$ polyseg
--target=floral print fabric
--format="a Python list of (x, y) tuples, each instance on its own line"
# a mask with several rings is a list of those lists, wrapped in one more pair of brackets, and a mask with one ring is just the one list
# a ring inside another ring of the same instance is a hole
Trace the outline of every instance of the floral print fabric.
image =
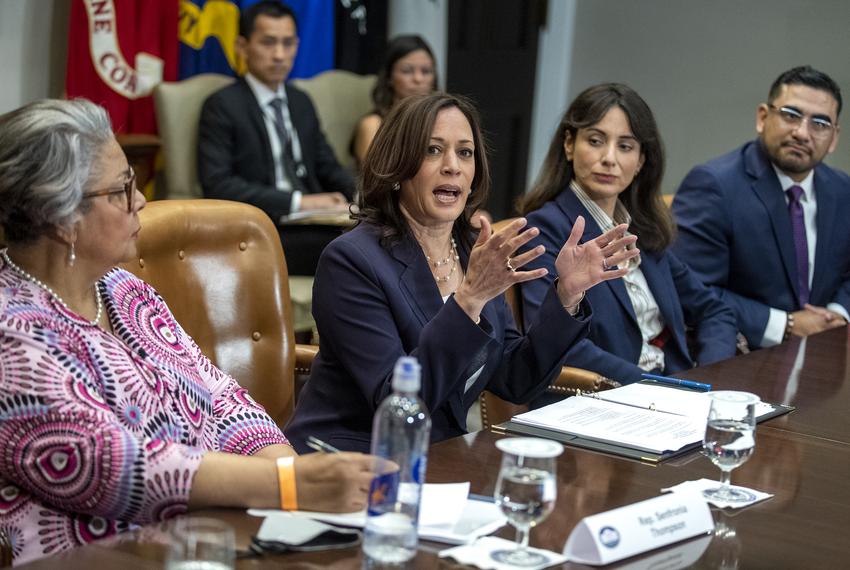
[(114, 269), (98, 282), (114, 334), (108, 333), (67, 310), (49, 294), (8, 267), (0, 267), (0, 442), (0, 526), (11, 540), (16, 564), (51, 554), (143, 524), (164, 519), (185, 512), (193, 478), (205, 450), (250, 455), (269, 445), (288, 442), (275, 423), (244, 389), (205, 358), (190, 337), (178, 325), (161, 297), (148, 285), (124, 270)]

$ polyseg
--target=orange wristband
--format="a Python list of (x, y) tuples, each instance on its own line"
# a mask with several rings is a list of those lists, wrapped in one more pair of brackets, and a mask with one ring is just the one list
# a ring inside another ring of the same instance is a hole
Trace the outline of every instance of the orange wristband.
[(281, 508), (284, 510), (298, 510), (295, 473), (294, 466), (294, 457), (281, 457), (276, 460), (277, 466)]

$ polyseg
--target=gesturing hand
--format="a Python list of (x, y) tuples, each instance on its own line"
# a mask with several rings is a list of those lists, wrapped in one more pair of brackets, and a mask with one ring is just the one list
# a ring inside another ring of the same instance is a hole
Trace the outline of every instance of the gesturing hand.
[(585, 219), (579, 215), (565, 244), (561, 249), (555, 262), (555, 266), (559, 277), (558, 292), (563, 305), (572, 306), (577, 303), (584, 291), (603, 281), (623, 277), (629, 270), (622, 266), (626, 261), (640, 254), (638, 248), (626, 249), (628, 245), (635, 244), (637, 236), (625, 236), (626, 224), (619, 225), (591, 241), (579, 245), (579, 240), (584, 231)]
[(541, 245), (521, 254), (513, 256), (517, 249), (538, 235), (540, 231), (536, 228), (531, 228), (521, 233), (520, 231), (527, 223), (524, 218), (517, 219), (497, 233), (493, 233), (491, 224), (483, 216), (480, 217), (481, 229), (477, 240), (472, 249), (465, 277), (455, 294), (455, 300), (472, 320), (477, 320), (481, 310), (486, 303), (508, 289), (511, 285), (545, 276), (547, 272), (546, 268), (524, 271), (517, 270), (544, 253), (545, 248)]

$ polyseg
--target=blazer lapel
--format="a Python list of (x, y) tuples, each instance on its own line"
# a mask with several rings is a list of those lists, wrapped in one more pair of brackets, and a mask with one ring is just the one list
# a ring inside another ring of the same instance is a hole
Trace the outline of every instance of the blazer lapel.
[(272, 173), (271, 180), (273, 185), (275, 168), (273, 155), (263, 112), (254, 93), (244, 78), (239, 78), (238, 81), (244, 92), (244, 96), (252, 131), (258, 133), (262, 142), (262, 147), (263, 159), (266, 164), (266, 172)]
[(683, 320), (681, 308), (669, 268), (669, 264), (666, 258), (659, 262), (654, 253), (641, 253), (641, 264), (640, 268), (645, 278), (665, 324), (672, 334), (670, 339), (679, 345), (679, 350), (688, 355), (687, 347), (680, 344), (680, 340), (684, 338), (684, 331), (680, 325)]
[(423, 252), (413, 238), (407, 237), (392, 246), (389, 251), (393, 257), (404, 265), (399, 277), (402, 289), (406, 291), (410, 305), (423, 327), (432, 320), (443, 305), (442, 299), (433, 276), (428, 266)]
[(838, 196), (835, 191), (835, 187), (830, 179), (830, 174), (822, 169), (816, 167), (813, 183), (814, 191), (816, 195), (817, 207), (816, 222), (817, 238), (815, 252), (813, 277), (811, 285), (811, 298), (813, 303), (820, 302), (822, 292), (819, 286), (825, 284), (824, 273), (830, 262), (829, 250), (831, 243), (830, 239), (833, 235), (833, 229), (835, 222), (835, 214), (838, 210)]
[(756, 195), (763, 205), (771, 222), (774, 238), (785, 270), (786, 276), (795, 294), (795, 300), (799, 295), (797, 280), (797, 273), (793, 235), (786, 202), (777, 177), (765, 155), (760, 142), (755, 142), (748, 151), (747, 162), (748, 174), (754, 178), (752, 188)]

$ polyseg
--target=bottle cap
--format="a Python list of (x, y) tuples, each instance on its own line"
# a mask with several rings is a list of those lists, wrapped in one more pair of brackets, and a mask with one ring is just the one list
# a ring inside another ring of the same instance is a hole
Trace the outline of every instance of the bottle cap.
[(418, 392), (421, 384), (420, 378), (421, 368), (416, 358), (407, 356), (399, 358), (395, 366), (392, 384), (393, 391), (408, 392)]

